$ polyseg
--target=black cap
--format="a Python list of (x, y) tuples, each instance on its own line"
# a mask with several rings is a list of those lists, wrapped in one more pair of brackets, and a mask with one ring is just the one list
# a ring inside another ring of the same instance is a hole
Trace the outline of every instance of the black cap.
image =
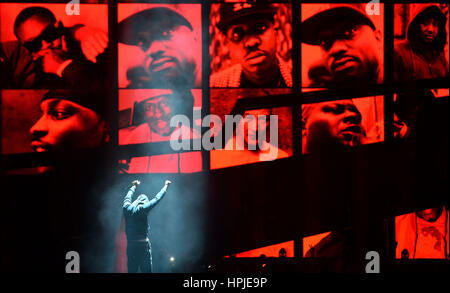
[(172, 28), (180, 26), (185, 26), (192, 30), (194, 29), (186, 18), (174, 10), (164, 7), (157, 7), (144, 10), (127, 17), (118, 24), (119, 42), (137, 46), (139, 42), (137, 34), (144, 31), (149, 32), (156, 38), (169, 28)]
[(370, 26), (375, 31), (375, 26), (370, 18), (363, 12), (356, 8), (349, 6), (339, 6), (333, 8), (322, 11), (303, 21), (301, 25), (302, 35), (302, 42), (313, 45), (320, 45), (320, 41), (318, 35), (321, 30), (326, 27), (332, 27), (338, 22), (345, 20), (351, 20), (355, 23), (365, 24)]
[(257, 3), (259, 4), (251, 3), (245, 3), (240, 2), (236, 3), (229, 3), (221, 4), (219, 11), (220, 20), (217, 26), (224, 34), (230, 25), (234, 23), (238, 20), (246, 17), (258, 15), (259, 16), (273, 17), (276, 11), (277, 10), (268, 3)]
[(41, 102), (45, 100), (52, 99), (56, 99), (67, 100), (75, 103), (79, 105), (92, 110), (97, 113), (100, 117), (105, 118), (106, 108), (107, 93), (102, 91), (93, 90), (73, 89), (53, 89), (48, 92), (42, 97)]

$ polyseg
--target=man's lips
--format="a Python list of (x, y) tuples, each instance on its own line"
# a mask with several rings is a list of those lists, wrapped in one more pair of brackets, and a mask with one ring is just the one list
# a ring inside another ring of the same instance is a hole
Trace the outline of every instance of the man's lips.
[(42, 152), (49, 151), (51, 148), (49, 144), (38, 141), (32, 141), (30, 144), (31, 148), (36, 152)]
[(246, 61), (252, 64), (257, 64), (263, 62), (267, 57), (267, 56), (264, 51), (253, 51), (255, 52), (250, 52), (246, 57)]
[(332, 71), (335, 72), (342, 71), (347, 69), (357, 62), (357, 59), (351, 56), (345, 56), (334, 60), (331, 66)]
[(150, 67), (151, 71), (160, 71), (168, 68), (172, 66), (176, 61), (174, 58), (170, 57), (161, 57), (151, 62)]
[(356, 125), (352, 125), (352, 126), (347, 127), (341, 131), (341, 133), (346, 134), (355, 134), (359, 135), (362, 134), (362, 128), (360, 126)]
[(425, 34), (425, 38), (429, 40), (433, 40), (434, 39), (434, 35), (432, 34)]

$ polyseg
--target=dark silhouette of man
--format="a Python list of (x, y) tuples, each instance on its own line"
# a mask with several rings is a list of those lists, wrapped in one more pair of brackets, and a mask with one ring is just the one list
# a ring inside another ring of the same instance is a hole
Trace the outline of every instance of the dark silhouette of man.
[(152, 273), (152, 263), (151, 244), (148, 235), (148, 229), (149, 227), (147, 217), (149, 212), (162, 198), (166, 193), (169, 185), (172, 181), (166, 180), (164, 186), (156, 196), (150, 201), (146, 195), (141, 194), (133, 200), (133, 196), (137, 187), (141, 182), (137, 180), (134, 180), (123, 202), (123, 211), (125, 219), (126, 228), (127, 244), (128, 268), (128, 273), (136, 273), (139, 269), (143, 273)]

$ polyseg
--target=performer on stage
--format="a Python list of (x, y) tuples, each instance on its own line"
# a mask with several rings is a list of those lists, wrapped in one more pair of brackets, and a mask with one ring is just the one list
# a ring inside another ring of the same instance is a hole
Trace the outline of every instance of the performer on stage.
[(156, 196), (150, 201), (146, 195), (141, 194), (133, 201), (132, 199), (136, 189), (140, 182), (139, 180), (134, 180), (123, 202), (123, 209), (126, 226), (127, 243), (128, 271), (130, 273), (136, 273), (140, 267), (142, 273), (152, 273), (152, 265), (151, 244), (148, 235), (148, 225), (147, 216), (152, 207), (154, 207), (162, 198), (164, 196), (171, 181), (166, 180), (164, 186)]

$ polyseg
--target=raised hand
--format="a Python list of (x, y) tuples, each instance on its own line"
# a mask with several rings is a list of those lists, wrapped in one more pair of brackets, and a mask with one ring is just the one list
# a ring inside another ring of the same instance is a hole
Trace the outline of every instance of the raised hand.
[(75, 35), (75, 39), (79, 41), (82, 51), (88, 61), (95, 63), (97, 62), (97, 56), (104, 52), (108, 45), (108, 36), (105, 31), (98, 28), (94, 28), (85, 26), (83, 26), (76, 31)]

